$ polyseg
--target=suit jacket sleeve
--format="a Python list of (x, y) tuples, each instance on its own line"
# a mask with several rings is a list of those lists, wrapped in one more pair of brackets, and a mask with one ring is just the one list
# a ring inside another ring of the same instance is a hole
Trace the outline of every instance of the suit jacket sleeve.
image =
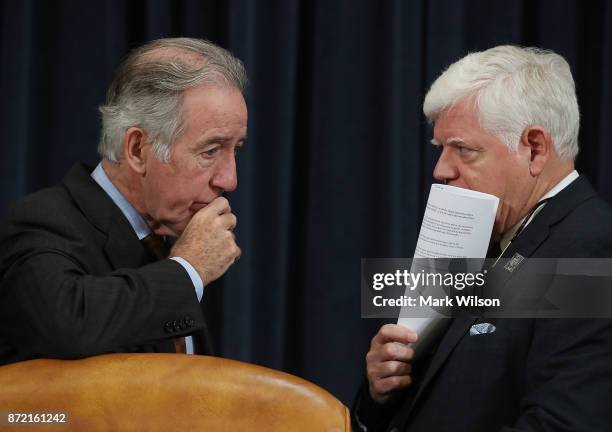
[[(188, 273), (177, 262), (168, 259), (145, 265), (113, 269), (105, 255), (99, 239), (105, 237), (91, 227), (85, 227), (81, 215), (62, 209), (63, 215), (45, 215), (40, 212), (33, 212), (31, 206), (20, 207), (2, 228), (0, 259), (0, 339), (20, 352), (13, 358), (20, 359), (40, 357), (71, 358), (124, 350), (189, 334), (203, 327), (203, 315)], [(136, 239), (124, 239), (126, 248), (122, 253), (136, 255), (144, 251)], [(50, 205), (46, 211), (53, 213), (58, 209)]]
[(363, 381), (352, 406), (351, 413), (353, 430), (358, 431), (366, 430), (369, 432), (381, 432), (386, 430), (396, 407), (395, 404), (380, 404), (373, 400), (370, 395), (367, 377)]

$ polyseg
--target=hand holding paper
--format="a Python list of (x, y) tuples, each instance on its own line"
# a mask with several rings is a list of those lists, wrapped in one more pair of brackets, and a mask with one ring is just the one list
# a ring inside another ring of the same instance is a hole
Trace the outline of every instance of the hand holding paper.
[(404, 327), (392, 324), (383, 325), (372, 340), (369, 352), (366, 356), (367, 372), (370, 395), (378, 403), (386, 403), (391, 399), (401, 390), (409, 386), (412, 381), (410, 374), (412, 367), (411, 363), (414, 356), (414, 351), (409, 344), (417, 342), (417, 334)]
[[(446, 185), (433, 184), (431, 188), (414, 256), (416, 258), (480, 258), (484, 260), (488, 247), (498, 205), (499, 199), (492, 195)], [(439, 318), (410, 318), (410, 308), (402, 308), (398, 324), (406, 327), (416, 332), (419, 336), (419, 342), (413, 346), (417, 355), (428, 348), (442, 335), (448, 324), (448, 319), (442, 314), (438, 314)]]

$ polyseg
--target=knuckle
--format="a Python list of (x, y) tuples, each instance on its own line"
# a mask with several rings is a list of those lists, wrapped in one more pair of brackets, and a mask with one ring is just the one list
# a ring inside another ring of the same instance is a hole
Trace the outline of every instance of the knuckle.
[(403, 371), (403, 368), (401, 363), (399, 362), (394, 362), (390, 364), (389, 365), (389, 371), (391, 375), (402, 375)]
[(374, 346), (378, 344), (378, 334), (373, 337), (372, 338), (370, 342), (370, 349), (371, 351), (374, 347)]
[(390, 334), (392, 326), (391, 324), (386, 324), (382, 326), (379, 332), (381, 335), (386, 337), (390, 336)]
[(372, 382), (376, 380), (377, 376), (377, 373), (375, 369), (369, 365), (366, 369), (368, 380)]
[(394, 390), (395, 386), (395, 378), (393, 377), (389, 377), (378, 381), (378, 384), (379, 392), (383, 394), (386, 394)]
[(388, 343), (383, 346), (383, 348), (385, 355), (391, 358), (396, 358), (398, 354), (398, 348), (395, 343)]
[(225, 229), (221, 215), (215, 214), (210, 217), (212, 225), (216, 231), (221, 231), (225, 230)]
[(199, 223), (199, 221), (206, 220), (207, 218), (207, 213), (206, 208), (208, 207), (204, 207), (193, 215), (188, 225), (188, 226), (193, 224), (195, 223)]
[(410, 385), (412, 381), (410, 377), (408, 376), (397, 377), (397, 381), (394, 385), (393, 390), (397, 390), (405, 388)]
[(395, 389), (401, 387), (402, 383), (402, 377), (398, 376), (393, 376), (389, 378), (389, 386), (391, 389)]
[(384, 382), (378, 381), (373, 384), (373, 385), (375, 392), (382, 395), (386, 394), (388, 391), (386, 386)]
[(405, 350), (405, 355), (406, 359), (410, 360), (414, 358), (415, 353), (414, 349), (410, 347), (406, 347)]

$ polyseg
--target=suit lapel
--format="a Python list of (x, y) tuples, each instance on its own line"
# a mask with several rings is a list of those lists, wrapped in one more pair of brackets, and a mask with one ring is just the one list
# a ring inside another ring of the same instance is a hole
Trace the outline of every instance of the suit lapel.
[(407, 418), (424, 391), (430, 383), (458, 343), (466, 334), (471, 326), (477, 319), (477, 317), (466, 314), (463, 316), (454, 318), (452, 323), (443, 337), (436, 352), (431, 361), (420, 384), (419, 388), (407, 413)]
[(92, 170), (81, 164), (75, 164), (62, 181), (87, 219), (100, 231), (107, 236), (104, 246), (104, 252), (113, 269), (124, 268), (137, 268), (150, 262), (150, 258), (127, 219), (106, 193), (90, 176)]
[(137, 268), (148, 263), (152, 262), (150, 256), (138, 239), (135, 233), (127, 221), (125, 220), (126, 224), (122, 223), (114, 224), (108, 227), (107, 238), (104, 248), (105, 253), (112, 265), (114, 269), (123, 268)]

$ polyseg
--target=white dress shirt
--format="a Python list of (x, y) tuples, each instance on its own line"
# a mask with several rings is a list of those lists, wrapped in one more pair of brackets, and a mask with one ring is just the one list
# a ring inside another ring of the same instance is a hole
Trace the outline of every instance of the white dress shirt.
[[(538, 202), (552, 197), (571, 184), (571, 183), (580, 176), (575, 169), (565, 177), (545, 194), (540, 199)], [(502, 236), (500, 240), (500, 247), (503, 252), (507, 248), (511, 240), (522, 223), (524, 219), (523, 217), (518, 223), (505, 233)], [(523, 228), (525, 228), (546, 204), (544, 204), (535, 210)]]

